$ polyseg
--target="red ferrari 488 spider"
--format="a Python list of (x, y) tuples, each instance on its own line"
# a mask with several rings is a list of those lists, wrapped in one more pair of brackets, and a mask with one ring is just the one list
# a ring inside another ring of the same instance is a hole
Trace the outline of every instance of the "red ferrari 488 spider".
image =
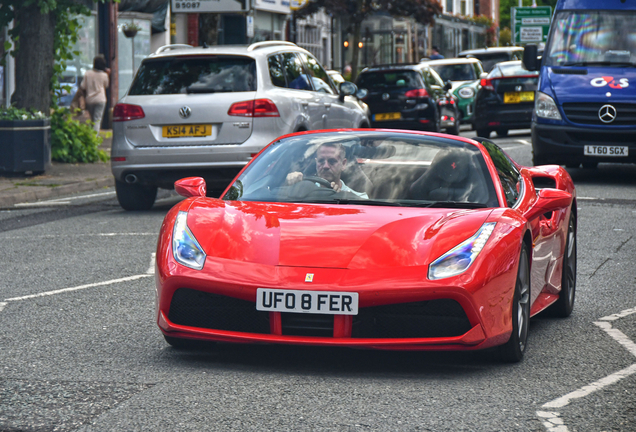
[(576, 200), (574, 184), (566, 171), (558, 166), (523, 167), (515, 163), (493, 142), (432, 133), (370, 129), (322, 131), (292, 134), (277, 139), (256, 156), (218, 199), (207, 197), (204, 179), (193, 177), (176, 182), (176, 191), (187, 197), (168, 212), (161, 228), (157, 251), (157, 322), (168, 343), (176, 347), (187, 346), (191, 340), (336, 346), (400, 350), (474, 350), (498, 346), (504, 360), (520, 362), (526, 349), (530, 317), (546, 309), (566, 318), (574, 305), (576, 274)]

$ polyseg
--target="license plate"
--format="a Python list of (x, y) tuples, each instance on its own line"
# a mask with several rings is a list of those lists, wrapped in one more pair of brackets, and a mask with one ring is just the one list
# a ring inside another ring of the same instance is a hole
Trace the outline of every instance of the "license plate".
[(375, 121), (381, 121), (392, 120), (401, 119), (401, 113), (399, 112), (395, 112), (391, 113), (383, 113), (375, 114), (374, 117)]
[(534, 101), (534, 92), (530, 91), (524, 92), (508, 92), (504, 93), (504, 103), (511, 103), (530, 102)]
[(358, 293), (348, 292), (315, 291), (295, 290), (285, 290), (258, 288), (257, 293), (256, 309), (261, 311), (301, 313), (352, 315), (358, 315)]
[(163, 138), (197, 137), (211, 136), (212, 131), (211, 125), (195, 124), (190, 125), (179, 125), (163, 126)]
[(605, 146), (585, 145), (584, 150), (584, 155), (595, 156), (625, 157), (629, 156), (628, 155), (628, 146)]

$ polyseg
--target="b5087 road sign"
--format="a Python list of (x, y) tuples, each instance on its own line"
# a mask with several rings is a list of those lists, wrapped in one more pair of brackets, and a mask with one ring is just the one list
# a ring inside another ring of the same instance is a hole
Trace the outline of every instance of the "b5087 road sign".
[(551, 6), (541, 6), (539, 7), (511, 7), (514, 24), (514, 40), (515, 44), (535, 43), (546, 42), (551, 21)]

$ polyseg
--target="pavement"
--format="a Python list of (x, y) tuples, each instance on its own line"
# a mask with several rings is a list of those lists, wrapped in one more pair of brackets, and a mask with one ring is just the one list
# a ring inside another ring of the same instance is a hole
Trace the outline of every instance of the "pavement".
[[(12, 208), (17, 204), (34, 202), (42, 200), (71, 195), (80, 192), (92, 191), (106, 188), (114, 187), (114, 179), (110, 167), (110, 162), (82, 163), (76, 164), (53, 162), (51, 167), (42, 174), (37, 176), (21, 173), (0, 173), (0, 209)], [(112, 131), (103, 130), (99, 133), (104, 139), (99, 148), (105, 151), (110, 156), (112, 140)]]

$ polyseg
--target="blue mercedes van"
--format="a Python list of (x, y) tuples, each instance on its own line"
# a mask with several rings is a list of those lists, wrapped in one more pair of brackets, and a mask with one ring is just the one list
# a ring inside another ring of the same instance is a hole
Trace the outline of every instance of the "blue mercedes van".
[(542, 59), (538, 59), (536, 45), (526, 45), (523, 61), (527, 70), (541, 70), (532, 121), (533, 164), (537, 165), (550, 164), (559, 164), (571, 167), (595, 168), (600, 162), (636, 163), (636, 2), (629, 0), (558, 0)]

